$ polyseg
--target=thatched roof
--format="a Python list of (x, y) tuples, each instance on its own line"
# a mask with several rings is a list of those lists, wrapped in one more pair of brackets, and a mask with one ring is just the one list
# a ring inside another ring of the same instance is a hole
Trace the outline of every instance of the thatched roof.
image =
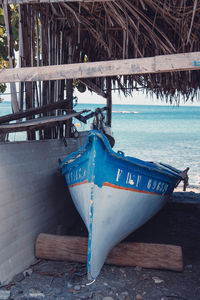
[[(54, 64), (53, 58), (60, 45), (64, 49), (69, 41), (72, 46), (70, 51), (67, 47), (62, 55), (61, 63), (69, 62), (69, 56), (71, 62), (98, 61), (144, 57), (149, 57), (157, 55), (198, 51), (200, 50), (200, 41), (199, 37), (200, 27), (200, 1), (196, 0), (165, 0), (161, 1), (157, 0), (101, 0), (103, 1), (85, 2), (72, 2), (64, 1), (49, 3), (22, 5), (22, 18), (25, 28), (27, 23), (30, 31), (39, 24), (40, 28), (42, 49), (43, 65), (48, 64)], [(181, 72), (117, 77), (113, 77), (113, 86), (118, 87), (126, 94), (131, 92), (134, 88), (141, 88), (148, 93), (155, 93), (158, 97), (162, 97), (170, 101), (183, 96), (185, 98), (198, 96), (200, 83), (199, 77), (200, 77), (199, 71)], [(105, 80), (99, 79), (95, 79), (98, 86), (104, 90)], [(27, 59), (23, 66), (30, 65)], [(33, 24), (29, 24), (31, 16)], [(60, 41), (54, 44), (55, 39)]]
[[(200, 41), (199, 37), (200, 27), (200, 1), (174, 0), (117, 0), (111, 1), (80, 3), (67, 2), (54, 3), (48, 5), (42, 4), (37, 6), (46, 21), (52, 22), (56, 22), (56, 28), (62, 31), (64, 34), (71, 35), (74, 47), (73, 52), (73, 62), (83, 61), (86, 54), (88, 61), (96, 61), (153, 56), (157, 55), (188, 52), (200, 50)], [(114, 82), (126, 92), (130, 92), (125, 88), (130, 88), (142, 86), (148, 92), (154, 92), (157, 96), (166, 97), (170, 100), (171, 97), (183, 95), (186, 99), (189, 95), (193, 98), (199, 91), (200, 82), (199, 77), (199, 71), (184, 72), (139, 76), (127, 76), (120, 79), (115, 77)]]

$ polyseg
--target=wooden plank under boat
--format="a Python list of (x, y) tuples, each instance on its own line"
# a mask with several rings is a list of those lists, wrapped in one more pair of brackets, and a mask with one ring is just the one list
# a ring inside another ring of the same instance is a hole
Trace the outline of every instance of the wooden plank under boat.
[(162, 164), (143, 161), (133, 157), (125, 156), (122, 151), (114, 152), (104, 134), (98, 130), (91, 130), (88, 135), (85, 145), (76, 152), (72, 153), (63, 160), (60, 165), (70, 191), (73, 201), (85, 224), (89, 233), (87, 263), (88, 278), (92, 280), (97, 277), (111, 249), (118, 243), (131, 233), (141, 226), (162, 208), (178, 183), (183, 179), (180, 171), (172, 167)]

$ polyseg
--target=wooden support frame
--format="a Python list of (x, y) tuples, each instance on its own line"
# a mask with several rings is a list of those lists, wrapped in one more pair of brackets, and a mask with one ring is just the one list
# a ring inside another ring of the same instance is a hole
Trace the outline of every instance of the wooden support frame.
[[(62, 109), (69, 112), (74, 113), (76, 113), (76, 111), (67, 109), (67, 106), (69, 102), (70, 101), (67, 100), (63, 101), (57, 102), (50, 104), (44, 105), (44, 106), (26, 110), (27, 111), (23, 111), (16, 113), (5, 115), (0, 117), (0, 124), (6, 123), (14, 120), (18, 120), (23, 118), (37, 115), (42, 113), (49, 112), (50, 112), (57, 109)], [(87, 122), (85, 119), (85, 117), (81, 115), (76, 115), (75, 118), (82, 122), (86, 124)]]
[(110, 78), (106, 78), (107, 88), (107, 107), (106, 122), (107, 126), (111, 127), (112, 111), (112, 93), (111, 84), (111, 80)]
[[(94, 116), (95, 116), (96, 112), (95, 111), (90, 113), (84, 117), (86, 121)], [(108, 110), (107, 109), (107, 107), (102, 107), (104, 108), (100, 108), (101, 112)]]
[(58, 109), (67, 109), (67, 105), (69, 104), (69, 101), (68, 100), (57, 102), (51, 104), (43, 105), (45, 106), (29, 109), (25, 111), (21, 111), (19, 112), (6, 115), (0, 117), (0, 124), (9, 122), (14, 120), (18, 120), (23, 118), (37, 115), (43, 113), (52, 111)]
[(23, 122), (18, 123), (4, 124), (0, 125), (0, 134), (4, 133), (2, 134), (13, 132), (18, 132), (35, 130), (42, 129), (49, 127), (52, 127), (58, 124), (66, 122), (66, 121), (78, 116), (82, 114), (83, 113), (88, 112), (88, 110), (84, 110), (80, 112), (78, 112), (70, 113), (66, 115), (60, 116), (54, 116), (38, 118), (30, 120)]
[(200, 52), (192, 52), (188, 53), (184, 53), (142, 58), (95, 62), (79, 63), (74, 64), (56, 65), (37, 67), (33, 67), (9, 69), (0, 69), (0, 82), (2, 83), (26, 81), (36, 81), (68, 79), (101, 77), (123, 75), (132, 75), (153, 73), (174, 72), (179, 71), (200, 70)]
[(106, 93), (102, 90), (96, 85), (91, 81), (88, 79), (81, 79), (83, 80), (79, 80), (86, 85), (93, 91), (97, 94), (105, 98), (107, 98), (107, 97)]

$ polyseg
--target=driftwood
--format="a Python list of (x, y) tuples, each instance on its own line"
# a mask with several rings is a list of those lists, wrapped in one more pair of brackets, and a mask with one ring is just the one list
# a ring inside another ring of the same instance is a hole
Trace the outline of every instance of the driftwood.
[[(183, 269), (182, 249), (178, 246), (158, 244), (140, 243), (120, 243), (112, 249), (105, 263), (122, 266), (140, 266), (145, 268), (162, 269), (177, 271), (182, 271)], [(82, 262), (87, 262), (87, 249), (88, 239), (83, 237), (69, 236), (60, 236), (42, 233), (37, 237), (35, 249), (35, 254), (37, 258), (65, 261), (63, 260)]]

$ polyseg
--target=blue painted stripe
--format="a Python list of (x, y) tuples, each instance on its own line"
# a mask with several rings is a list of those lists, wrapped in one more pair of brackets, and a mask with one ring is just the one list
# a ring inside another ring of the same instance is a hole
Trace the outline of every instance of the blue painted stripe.
[(91, 274), (91, 257), (92, 249), (91, 251), (92, 243), (92, 236), (93, 222), (94, 204), (94, 185), (91, 186), (90, 204), (90, 208), (89, 225), (89, 231), (88, 246), (87, 263), (87, 269), (88, 279), (90, 280), (94, 279)]

